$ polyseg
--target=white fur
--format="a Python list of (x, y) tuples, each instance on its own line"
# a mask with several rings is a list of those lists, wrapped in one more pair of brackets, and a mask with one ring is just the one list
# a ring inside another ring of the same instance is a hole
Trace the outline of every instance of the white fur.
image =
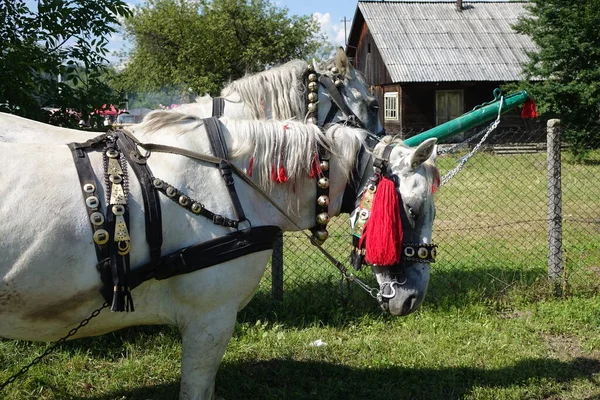
[[(17, 339), (49, 341), (59, 339), (104, 302), (99, 291), (101, 283), (95, 267), (97, 262), (92, 240), (92, 234), (84, 207), (74, 164), (68, 146), (15, 143), (0, 143), (0, 157), (3, 161), (0, 212), (0, 336)], [(136, 311), (131, 313), (111, 313), (105, 310), (78, 333), (77, 337), (97, 335), (133, 325), (170, 324), (179, 327), (183, 343), (180, 399), (211, 399), (217, 370), (235, 325), (236, 314), (252, 297), (261, 279), (271, 252), (263, 251), (191, 273), (160, 281), (150, 279), (132, 291)], [(251, 154), (256, 155), (256, 168), (262, 172), (253, 177), (282, 208), (294, 204), (294, 220), (303, 230), (314, 225), (315, 180), (308, 178), (308, 155), (317, 142), (330, 147), (332, 154), (330, 175), (331, 215), (337, 215), (349, 171), (366, 132), (348, 127), (331, 127), (324, 138), (314, 126), (287, 121), (286, 144), (282, 144), (283, 122), (225, 120), (225, 138), (235, 164), (244, 169)], [(172, 184), (216, 213), (232, 218), (234, 214), (219, 172), (216, 168), (183, 156), (154, 152), (147, 161), (154, 175)], [(140, 141), (166, 144), (210, 154), (203, 123), (196, 118), (176, 113), (156, 112), (132, 131)], [(225, 234), (232, 230), (217, 226), (202, 217), (192, 215), (162, 195), (163, 254)], [(254, 226), (275, 225), (286, 231), (298, 229), (239, 178), (234, 179), (245, 213)], [(132, 241), (131, 264), (135, 267), (149, 260), (144, 228), (143, 206), (139, 184), (130, 170), (130, 230)], [(285, 166), (290, 169), (290, 183), (273, 185), (264, 178), (273, 154), (283, 147), (286, 152)], [(392, 154), (391, 166), (399, 166), (413, 153), (408, 148)], [(102, 164), (101, 155), (92, 152), (90, 158), (99, 177)], [(33, 123), (27, 129), (54, 128)]]

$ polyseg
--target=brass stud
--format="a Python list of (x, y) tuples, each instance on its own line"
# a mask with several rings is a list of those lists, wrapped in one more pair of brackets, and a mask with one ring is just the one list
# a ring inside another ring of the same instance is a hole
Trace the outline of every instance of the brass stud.
[(180, 196), (178, 201), (180, 205), (185, 206), (187, 206), (189, 203), (189, 198), (187, 196), (183, 195), (181, 196)]
[(153, 181), (153, 183), (154, 187), (159, 189), (163, 187), (164, 183), (161, 179), (155, 178)]
[(309, 70), (307, 71), (314, 71), (314, 65), (312, 63), (308, 63), (307, 69)]
[(313, 92), (312, 92), (308, 94), (308, 101), (311, 102), (317, 102), (318, 98), (318, 94)]
[(168, 186), (166, 189), (166, 193), (168, 197), (173, 197), (177, 194), (177, 190), (173, 187), (172, 186)]
[(103, 224), (104, 222), (104, 217), (102, 213), (98, 212), (95, 212), (90, 215), (90, 222), (95, 226), (99, 226)]
[(308, 106), (308, 111), (312, 113), (315, 113), (317, 111), (317, 107), (316, 103), (309, 103)]
[(98, 197), (94, 196), (88, 196), (85, 201), (87, 206), (92, 209), (94, 209), (98, 207), (99, 205), (99, 201)]
[(417, 254), (419, 258), (424, 259), (428, 257), (428, 252), (427, 248), (423, 247), (420, 247), (418, 250)]
[(318, 122), (316, 118), (315, 117), (312, 117), (308, 118), (307, 122), (313, 124), (317, 125)]
[(328, 224), (330, 220), (330, 216), (326, 213), (319, 213), (316, 218), (316, 222), (320, 225), (326, 225)]
[(122, 205), (117, 204), (112, 206), (112, 211), (114, 215), (119, 216), (124, 215), (125, 211), (125, 207)]
[(308, 87), (309, 91), (314, 92), (316, 92), (318, 89), (318, 84), (315, 82), (310, 82), (308, 85)]
[(318, 78), (317, 75), (318, 74), (312, 73), (308, 75), (308, 78), (309, 82), (316, 82)]
[(202, 210), (202, 205), (194, 202), (191, 207), (192, 212), (196, 213), (194, 214), (199, 214)]
[(329, 179), (325, 177), (321, 177), (318, 181), (318, 185), (321, 189), (325, 189), (329, 187)]
[(335, 86), (339, 88), (340, 87), (341, 87), (343, 83), (340, 79), (336, 79), (334, 82)]
[(313, 235), (316, 239), (322, 243), (323, 242), (329, 237), (329, 234), (327, 230), (325, 229), (321, 229), (323, 230), (318, 230), (314, 232), (313, 231)]
[(112, 174), (110, 176), (109, 174), (109, 179), (112, 183), (116, 184), (120, 184), (122, 181), (123, 180), (121, 176), (120, 175), (116, 175)]
[(333, 74), (337, 74), (339, 73), (339, 69), (338, 68), (334, 66), (334, 68), (333, 66), (330, 70)]
[(329, 169), (329, 162), (326, 160), (321, 160), (320, 163), (320, 167), (322, 171), (328, 171)]
[(94, 242), (99, 245), (102, 245), (107, 243), (109, 239), (109, 235), (107, 231), (103, 229), (99, 229), (94, 232), (93, 237)]
[(108, 149), (106, 152), (107, 157), (112, 158), (117, 158), (119, 156), (119, 152), (117, 150), (113, 149)]
[(326, 195), (322, 195), (318, 197), (317, 202), (317, 203), (320, 207), (325, 208), (329, 206), (330, 200), (328, 196)]
[(415, 249), (412, 247), (409, 246), (404, 249), (404, 254), (408, 257), (413, 257), (415, 254)]
[(95, 190), (95, 185), (90, 183), (88, 183), (83, 185), (83, 191), (87, 193), (93, 193)]
[(117, 244), (117, 253), (122, 256), (129, 254), (129, 253), (131, 249), (131, 245), (130, 241), (119, 241)]

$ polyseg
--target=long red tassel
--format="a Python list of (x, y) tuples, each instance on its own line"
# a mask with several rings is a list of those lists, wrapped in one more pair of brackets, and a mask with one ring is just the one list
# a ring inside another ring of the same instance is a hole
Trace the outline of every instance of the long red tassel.
[(538, 114), (535, 102), (531, 99), (529, 99), (524, 103), (521, 114), (521, 118), (526, 119), (530, 119), (537, 118)]
[(367, 263), (382, 266), (388, 266), (400, 264), (401, 259), (403, 234), (398, 197), (394, 182), (385, 176), (379, 184), (373, 200), (373, 204), (370, 216), (366, 224), (364, 232), (358, 247), (362, 247), (362, 242), (366, 240), (365, 245), (366, 249), (365, 259)]

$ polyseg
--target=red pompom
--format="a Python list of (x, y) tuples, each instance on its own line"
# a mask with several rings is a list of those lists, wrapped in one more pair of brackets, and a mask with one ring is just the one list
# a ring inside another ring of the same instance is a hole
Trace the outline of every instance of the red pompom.
[(530, 119), (537, 118), (538, 116), (536, 105), (532, 99), (529, 99), (524, 103), (521, 114), (521, 118), (526, 119)]
[(284, 183), (288, 181), (288, 177), (283, 166), (281, 166), (277, 169), (274, 165), (271, 170), (271, 180), (277, 183)]
[(402, 252), (402, 242), (403, 234), (398, 196), (394, 183), (391, 179), (384, 177), (379, 184), (373, 200), (373, 204), (370, 216), (366, 224), (364, 232), (358, 247), (362, 247), (362, 242), (366, 240), (365, 246), (366, 250), (365, 259), (367, 263), (382, 266), (388, 266), (400, 264)]

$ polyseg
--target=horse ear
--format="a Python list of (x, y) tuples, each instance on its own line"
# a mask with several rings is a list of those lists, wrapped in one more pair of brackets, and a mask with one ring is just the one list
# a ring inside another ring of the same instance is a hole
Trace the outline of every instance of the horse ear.
[(431, 138), (424, 141), (414, 150), (410, 156), (409, 163), (410, 167), (414, 170), (420, 165), (431, 157), (434, 152), (436, 148), (437, 138)]
[(338, 69), (342, 75), (349, 77), (350, 76), (350, 72), (353, 68), (345, 52), (342, 47), (338, 47), (335, 57), (335, 64)]

